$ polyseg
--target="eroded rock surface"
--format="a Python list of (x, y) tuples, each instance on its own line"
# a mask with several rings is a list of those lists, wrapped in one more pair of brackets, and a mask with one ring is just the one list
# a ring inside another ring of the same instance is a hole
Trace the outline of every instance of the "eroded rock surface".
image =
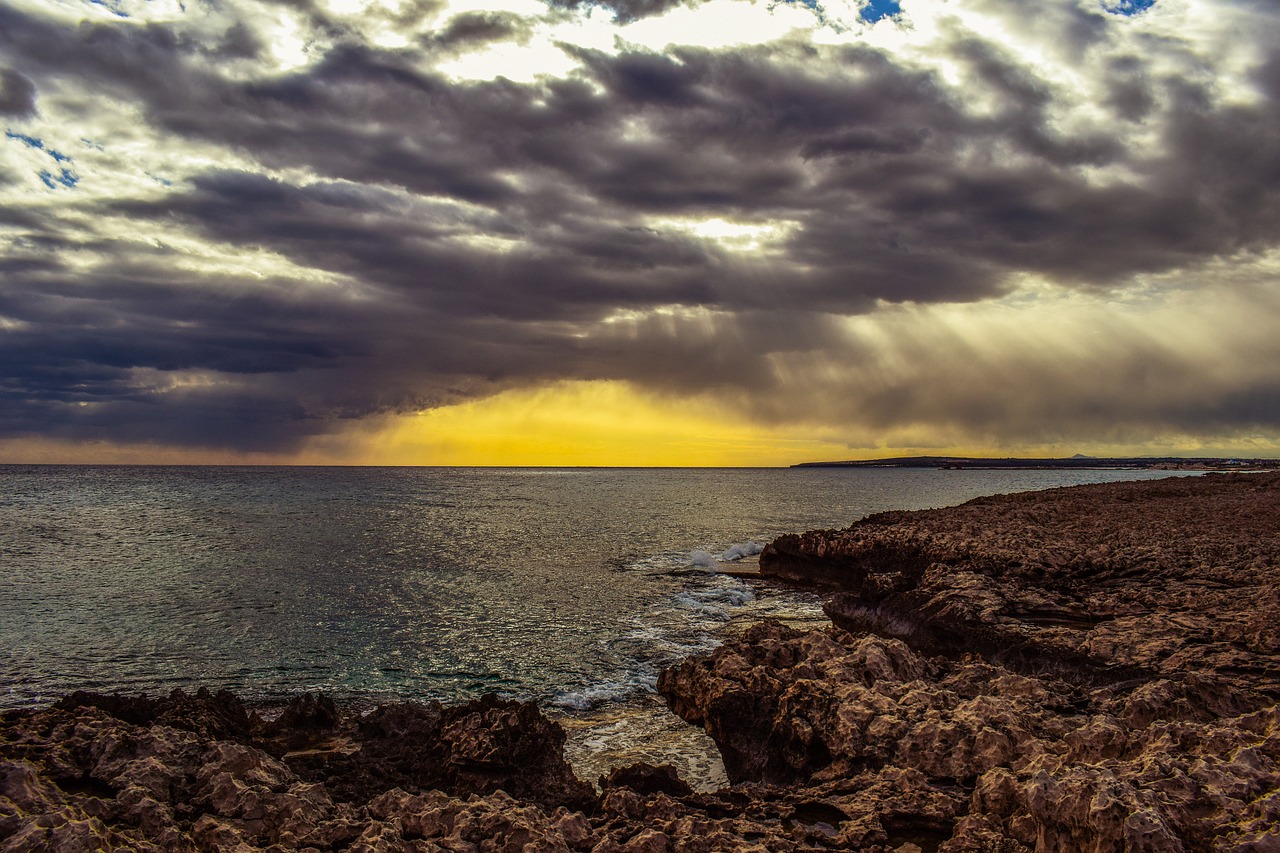
[[(731, 779), (789, 786), (859, 820), (839, 827), (852, 845), (887, 839), (896, 823), (928, 828), (943, 850), (1271, 850), (1280, 844), (1280, 713), (1274, 704), (1253, 711), (1225, 710), (1230, 687), (1220, 682), (1153, 682), (1100, 688), (1023, 675), (978, 659), (924, 658), (900, 640), (830, 630), (803, 632), (768, 623), (750, 628), (739, 641), (666, 672), (659, 687), (682, 717), (703, 725), (720, 746)], [(880, 798), (869, 807), (855, 808), (848, 797), (862, 798), (868, 781), (879, 785)]]
[(828, 615), (841, 627), (908, 639), (915, 647), (936, 652), (975, 651), (1023, 672), (1056, 671), (1104, 683), (1127, 677), (1180, 677), (1189, 672), (1220, 672), (1262, 704), (1280, 697), (1280, 473), (1175, 478), (1077, 487), (981, 498), (950, 509), (875, 514), (844, 530), (784, 536), (769, 544), (761, 555), (761, 572), (788, 580), (819, 583), (837, 591), (827, 605)]
[[(457, 708), (403, 704), (384, 706), (362, 715), (344, 714), (322, 697), (299, 697), (276, 721), (262, 722), (230, 695), (201, 693), (156, 700), (76, 694), (51, 709), (0, 714), (0, 853), (35, 851), (273, 851), (592, 851), (608, 853), (814, 850), (845, 845), (855, 832), (870, 839), (885, 783), (867, 775), (833, 807), (826, 792), (761, 786), (695, 795), (669, 766), (636, 765), (611, 772), (600, 794), (574, 777), (562, 758), (563, 733), (532, 706), (488, 697)], [(958, 811), (955, 798), (939, 805), (944, 824)]]
[(0, 851), (57, 850), (299, 850), (522, 849), (589, 849), (596, 843), (580, 809), (593, 809), (598, 795), (577, 778), (563, 759), (563, 731), (531, 705), (488, 696), (455, 709), (432, 705), (394, 705), (344, 717), (328, 698), (312, 695), (295, 698), (275, 721), (262, 722), (229, 693), (188, 695), (178, 691), (166, 699), (73, 694), (46, 711), (10, 711), (0, 717)]
[[(757, 625), (713, 653), (664, 672), (658, 688), (679, 715), (705, 728), (721, 748), (730, 780), (786, 786), (849, 816), (831, 825), (848, 846), (910, 842), (942, 851), (1280, 850), (1280, 488), (1280, 475), (1260, 474), (1113, 484), (986, 498), (952, 509), (875, 515), (846, 529), (782, 537), (764, 549), (761, 571), (834, 591), (826, 609), (837, 627), (802, 633), (778, 624)], [(867, 811), (850, 802), (871, 785), (881, 796)]]

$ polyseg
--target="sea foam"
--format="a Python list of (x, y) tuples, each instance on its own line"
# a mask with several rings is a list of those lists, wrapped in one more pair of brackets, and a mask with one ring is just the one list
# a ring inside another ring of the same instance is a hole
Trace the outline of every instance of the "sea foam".
[(748, 556), (752, 556), (760, 554), (764, 546), (754, 540), (743, 543), (736, 543), (730, 546), (721, 554), (719, 559), (723, 561), (736, 561)]
[(716, 564), (716, 557), (708, 551), (699, 549), (692, 551), (689, 555), (689, 565), (700, 568), (714, 568)]

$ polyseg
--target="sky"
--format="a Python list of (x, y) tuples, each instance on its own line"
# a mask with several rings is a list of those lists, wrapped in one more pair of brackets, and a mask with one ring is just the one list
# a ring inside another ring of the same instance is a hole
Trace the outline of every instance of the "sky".
[(1268, 0), (327, 0), (0, 0), (0, 461), (490, 465), (767, 465), (912, 454), (1280, 456), (1280, 4)]

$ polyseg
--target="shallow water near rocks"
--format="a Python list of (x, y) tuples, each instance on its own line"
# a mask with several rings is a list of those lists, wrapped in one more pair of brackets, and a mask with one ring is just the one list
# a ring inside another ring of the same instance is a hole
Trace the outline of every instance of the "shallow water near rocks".
[(952, 505), (980, 495), (1085, 483), (1168, 476), (1169, 472), (804, 469), (517, 469), (0, 466), (0, 706), (43, 705), (72, 690), (166, 693), (174, 688), (229, 688), (251, 701), (268, 702), (310, 689), (360, 703), (397, 699), (463, 700), (488, 692), (535, 700), (567, 723), (570, 757), (586, 779), (628, 760), (677, 760), (692, 782), (713, 788), (721, 778), (711, 743), (666, 712), (653, 690), (660, 669), (688, 655), (713, 649), (726, 631), (767, 616), (810, 622), (821, 619), (817, 596), (723, 575), (715, 556), (742, 554), (784, 532), (846, 525), (873, 511)]

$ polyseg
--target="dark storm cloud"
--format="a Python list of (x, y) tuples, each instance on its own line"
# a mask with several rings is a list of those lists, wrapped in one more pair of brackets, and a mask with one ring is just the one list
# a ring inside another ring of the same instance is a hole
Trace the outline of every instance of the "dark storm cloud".
[(452, 17), (444, 27), (425, 36), (421, 41), (425, 48), (450, 52), (456, 52), (499, 41), (527, 41), (532, 33), (532, 23), (526, 18), (509, 13), (483, 11), (479, 12), (465, 12)]
[(0, 69), (0, 115), (19, 117), (30, 117), (36, 113), (36, 87), (32, 81), (14, 69)]
[(199, 391), (166, 394), (164, 398), (140, 399), (128, 392), (126, 383), (121, 383), (122, 393), (105, 399), (88, 401), (83, 408), (78, 405), (46, 402), (0, 391), (0, 435), (37, 434), (47, 438), (75, 441), (109, 441), (115, 443), (153, 443), (187, 446), (221, 447), (250, 452), (269, 452), (294, 447), (301, 438), (322, 431), (324, 425), (291, 399), (280, 397), (275, 390), (260, 394)]
[[(273, 272), (265, 282), (174, 270), (161, 247), (149, 256), (122, 240), (91, 240), (61, 218), (14, 217), (28, 252), (9, 263), (0, 295), (3, 431), (277, 449), (323, 429), (325, 419), (409, 410), (538, 380), (620, 378), (663, 390), (773, 399), (753, 406), (758, 417), (778, 421), (819, 394), (836, 394), (828, 415), (882, 425), (913, 418), (996, 429), (995, 418), (1044, 432), (1046, 419), (1021, 416), (1018, 400), (1034, 387), (1066, 388), (1078, 421), (1090, 405), (1066, 366), (1016, 375), (1006, 398), (944, 371), (876, 384), (849, 366), (875, 359), (875, 346), (844, 334), (836, 318), (895, 303), (958, 304), (1003, 295), (1028, 273), (1091, 293), (1240, 253), (1268, 251), (1280, 240), (1280, 54), (1251, 70), (1256, 98), (1223, 97), (1211, 76), (1170, 72), (1206, 62), (1177, 41), (1148, 41), (1149, 54), (1117, 42), (1117, 18), (1075, 3), (1009, 22), (1072, 63), (1099, 70), (1098, 120), (1062, 123), (1059, 109), (1080, 95), (961, 22), (950, 21), (945, 49), (960, 83), (869, 46), (818, 46), (793, 40), (762, 47), (603, 52), (565, 46), (582, 70), (564, 80), (457, 82), (430, 64), (486, 44), (530, 39), (536, 22), (508, 14), (470, 12), (441, 19), (441, 3), (409, 4), (399, 23), (419, 30), (414, 46), (392, 51), (363, 42), (357, 29), (305, 0), (276, 0), (266, 5), (300, 12), (324, 54), (300, 71), (223, 74), (213, 56), (263, 62), (267, 44), (250, 14), (206, 40), (171, 26), (125, 22), (65, 24), (0, 6), (0, 46), (24, 73), (5, 72), (0, 111), (29, 117), (43, 81), (129, 102), (159, 134), (233, 151), (262, 169), (205, 169), (162, 195), (86, 203), (86, 212), (151, 228), (180, 226), (223, 247), (273, 253), (329, 283)], [(715, 218), (783, 229), (771, 252), (742, 254), (666, 223)], [(1273, 419), (1270, 385), (1235, 390), (1242, 423)], [(1134, 348), (1118, 354), (1164, 377), (1187, 371), (1165, 348)], [(1174, 391), (1133, 417), (1184, 423)], [(671, 2), (601, 3), (626, 21), (663, 11)], [(920, 346), (920, 364), (967, 358), (962, 347)], [(951, 394), (918, 397), (911, 384), (965, 388), (976, 405)], [(95, 253), (95, 263), (73, 269), (59, 260), (71, 248)], [(1107, 412), (1125, 409), (1122, 394), (1101, 394)], [(195, 377), (166, 388), (155, 373)]]
[(569, 9), (582, 9), (599, 8), (610, 12), (617, 21), (624, 23), (662, 14), (676, 7), (698, 5), (702, 0), (548, 0), (548, 4), (554, 8)]
[(1155, 96), (1141, 60), (1134, 56), (1120, 56), (1109, 61), (1107, 74), (1108, 90), (1106, 104), (1119, 117), (1132, 122), (1136, 122), (1146, 118), (1156, 106)]
[(318, 321), (325, 328), (334, 320), (323, 298), (295, 299), (290, 282), (278, 282), (278, 290), (237, 291), (232, 282), (219, 282), (175, 272), (166, 263), (165, 253), (157, 250), (155, 258), (101, 264), (91, 273), (79, 277), (52, 259), (35, 257), (9, 270), (9, 278), (22, 286), (5, 288), (0, 295), (0, 315), (23, 324), (0, 337), (1, 360), (8, 387), (21, 383), (34, 397), (69, 399), (88, 389), (72, 384), (40, 385), (43, 376), (61, 377), (74, 365), (96, 366), (113, 371), (147, 368), (169, 371), (208, 370), (229, 373), (273, 373), (329, 364), (340, 355), (352, 355), (360, 346), (336, 335), (321, 339), (308, 326)]
[(123, 205), (120, 209), (137, 218), (179, 217), (225, 242), (266, 246), (303, 265), (342, 274), (381, 289), (385, 298), (405, 300), (419, 307), (448, 312), (458, 317), (495, 316), (528, 320), (594, 319), (614, 308), (704, 301), (711, 295), (698, 276), (712, 265), (709, 251), (699, 243), (661, 235), (651, 230), (583, 220), (571, 230), (551, 228), (532, 246), (518, 245), (498, 255), (465, 242), (476, 231), (492, 237), (523, 237), (495, 212), (474, 213), (441, 205), (416, 205), (391, 192), (349, 184), (318, 184), (299, 188), (254, 174), (227, 172), (197, 178), (193, 192), (155, 203)]

